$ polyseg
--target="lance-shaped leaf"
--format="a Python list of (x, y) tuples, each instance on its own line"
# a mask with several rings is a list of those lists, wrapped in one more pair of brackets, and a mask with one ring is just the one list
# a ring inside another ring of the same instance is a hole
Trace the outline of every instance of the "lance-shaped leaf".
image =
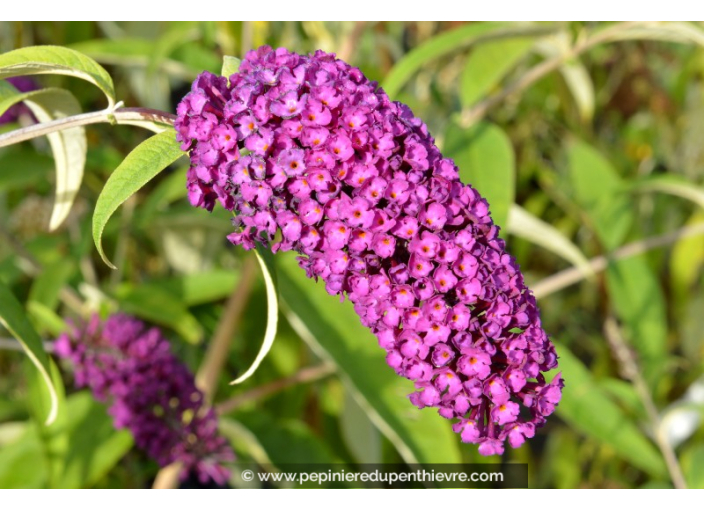
[(386, 77), (382, 85), (387, 94), (392, 98), (398, 94), (406, 83), (421, 67), (446, 55), (482, 41), (536, 35), (540, 35), (554, 31), (555, 27), (550, 25), (520, 24), (505, 22), (479, 22), (467, 24), (452, 30), (440, 33), (412, 50), (394, 65)]
[(530, 37), (500, 40), (485, 43), (473, 49), (466, 62), (460, 80), (460, 88), (459, 95), (461, 103), (464, 107), (470, 107), (493, 90), (528, 52), (535, 43), (535, 39)]
[(704, 188), (696, 185), (685, 178), (675, 175), (660, 175), (639, 180), (629, 185), (633, 191), (640, 192), (660, 192), (683, 198), (692, 201), (700, 207), (704, 209)]
[[(606, 393), (600, 390), (587, 367), (564, 346), (558, 344), (557, 349), (560, 360), (559, 370), (567, 382), (556, 413), (578, 431), (603, 443), (610, 446), (617, 455), (655, 477), (666, 477), (666, 467), (657, 449), (612, 400)], [(551, 375), (545, 375), (550, 381)]]
[(257, 369), (270, 350), (276, 336), (278, 320), (278, 300), (277, 291), (275, 283), (275, 269), (272, 259), (272, 254), (267, 250), (257, 247), (255, 254), (261, 268), (265, 284), (267, 296), (267, 319), (264, 339), (260, 350), (251, 366), (239, 377), (230, 383), (233, 384), (238, 384), (249, 378)]
[[(54, 158), (56, 167), (56, 180), (55, 201), (49, 225), (50, 230), (55, 230), (65, 219), (69, 213), (82, 181), (86, 159), (87, 145), (84, 127), (75, 127), (47, 134)], [(47, 122), (81, 113), (80, 104), (70, 92), (62, 89), (48, 88), (16, 95), (0, 102), (0, 110), (22, 100), (32, 112), (39, 122)]]
[(50, 425), (56, 418), (58, 411), (58, 395), (50, 374), (49, 360), (45, 352), (40, 338), (29, 322), (23, 308), (12, 293), (4, 284), (0, 281), (0, 321), (7, 330), (19, 341), (47, 387), (49, 399), (49, 409), (45, 424)]
[(530, 213), (520, 206), (513, 204), (509, 211), (507, 227), (508, 233), (529, 241), (550, 251), (568, 261), (581, 270), (586, 277), (594, 276), (594, 272), (582, 251), (556, 228)]
[(112, 108), (115, 104), (115, 93), (112, 79), (105, 69), (92, 59), (74, 50), (56, 46), (36, 46), (32, 47), (22, 48), (0, 55), (0, 80), (14, 76), (42, 74), (59, 74), (81, 78), (95, 85), (103, 91), (108, 100), (108, 107)]
[(177, 143), (174, 130), (168, 130), (150, 137), (132, 151), (111, 175), (98, 198), (93, 216), (92, 230), (94, 242), (104, 262), (111, 268), (116, 268), (105, 255), (102, 245), (102, 236), (105, 226), (112, 215), (120, 205), (164, 169), (184, 154)]

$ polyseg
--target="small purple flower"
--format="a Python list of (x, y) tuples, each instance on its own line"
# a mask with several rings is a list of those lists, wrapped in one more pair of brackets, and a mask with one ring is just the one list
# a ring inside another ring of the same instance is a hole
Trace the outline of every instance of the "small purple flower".
[[(386, 352), (387, 363), (399, 374), (414, 381), (417, 390), (408, 397), (417, 407), (437, 407), (440, 415), (452, 421), (463, 442), (477, 443), (483, 455), (503, 454), (504, 442), (518, 448), (559, 404), (563, 382), (559, 374), (548, 384), (542, 374), (558, 366), (554, 347), (541, 327), (537, 305), (491, 219), (487, 203), (472, 186), (461, 183), (456, 165), (442, 156), (424, 124), (403, 104), (391, 101), (383, 91), (354, 68), (321, 51), (307, 56), (264, 47), (248, 53), (228, 86), (222, 78), (204, 72), (178, 107), (177, 131), (182, 147), (190, 152), (193, 167), (188, 173), (189, 198), (194, 205), (212, 210), (216, 199), (231, 212), (240, 230), (227, 239), (250, 250), (258, 241), (276, 250), (293, 250), (300, 254), (299, 263), (309, 277), (323, 279), (327, 292), (349, 297), (363, 324), (371, 329)], [(256, 173), (248, 159), (254, 156), (265, 162), (266, 176)], [(232, 128), (237, 133), (237, 146), (230, 148)], [(246, 150), (252, 154), (237, 159)]]

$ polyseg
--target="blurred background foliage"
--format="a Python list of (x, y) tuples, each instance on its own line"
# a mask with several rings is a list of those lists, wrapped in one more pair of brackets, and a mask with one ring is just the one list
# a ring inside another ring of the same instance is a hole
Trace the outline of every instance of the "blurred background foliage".
[[(303, 53), (324, 48), (357, 66), (426, 122), (445, 155), (455, 158), (463, 177), (489, 199), (493, 216), (538, 298), (544, 326), (557, 346), (566, 387), (557, 413), (533, 440), (499, 458), (483, 458), (451, 431), (450, 423), (429, 410), (417, 411), (405, 397), (413, 387), (386, 366), (382, 351), (348, 305), (338, 303), (300, 272), (293, 257), (277, 257), (278, 287), (283, 303), (275, 346), (253, 377), (237, 387), (227, 385), (256, 357), (266, 325), (265, 285), (251, 256), (227, 244), (230, 223), (224, 210), (209, 214), (191, 207), (185, 197), (185, 158), (162, 173), (120, 208), (104, 233), (104, 247), (118, 269), (112, 272), (98, 257), (90, 236), (91, 214), (104, 183), (123, 157), (148, 134), (127, 126), (89, 126), (86, 175), (70, 216), (58, 232), (48, 233), (55, 178), (51, 153), (44, 139), (0, 149), (0, 278), (21, 301), (34, 327), (48, 343), (65, 327), (64, 320), (93, 310), (129, 312), (165, 328), (178, 355), (202, 378), (210, 373), (213, 399), (221, 413), (221, 426), (241, 460), (253, 463), (320, 462), (529, 462), (531, 487), (671, 487), (675, 481), (704, 489), (704, 430), (701, 425), (704, 402), (704, 301), (702, 269), (704, 262), (704, 28), (703, 24), (384, 22), (173, 22), (151, 23), (80, 22), (0, 22), (0, 51), (41, 44), (64, 45), (91, 56), (109, 70), (124, 104), (172, 111), (201, 70), (219, 73), (223, 55), (237, 55), (265, 43)], [(129, 433), (114, 430), (103, 406), (72, 386), (70, 370), (54, 370), (64, 405), (59, 421), (45, 428), (37, 378), (8, 332), (0, 333), (0, 487), (149, 487), (159, 467), (133, 447)], [(92, 85), (61, 76), (41, 77), (39, 83), (71, 89), (85, 112), (104, 108), (104, 98)], [(218, 336), (227, 353), (220, 366), (207, 355)]]

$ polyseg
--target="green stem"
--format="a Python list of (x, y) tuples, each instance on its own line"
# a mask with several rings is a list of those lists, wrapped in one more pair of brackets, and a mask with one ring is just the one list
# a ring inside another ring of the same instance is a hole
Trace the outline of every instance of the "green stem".
[(646, 383), (642, 376), (636, 360), (621, 332), (620, 328), (615, 318), (610, 315), (604, 323), (604, 333), (614, 355), (619, 363), (623, 376), (632, 382), (649, 418), (653, 437), (662, 454), (671, 477), (675, 489), (687, 489), (687, 484), (675, 452), (663, 430), (661, 417)]
[[(636, 256), (656, 248), (671, 244), (681, 239), (695, 236), (704, 235), (704, 223), (684, 227), (672, 232), (633, 242), (622, 247), (607, 255), (598, 256), (589, 260), (589, 265), (594, 273), (604, 271), (614, 261)], [(553, 293), (561, 290), (585, 279), (586, 275), (582, 268), (572, 267), (558, 272), (535, 283), (530, 286), (536, 298), (541, 299)]]

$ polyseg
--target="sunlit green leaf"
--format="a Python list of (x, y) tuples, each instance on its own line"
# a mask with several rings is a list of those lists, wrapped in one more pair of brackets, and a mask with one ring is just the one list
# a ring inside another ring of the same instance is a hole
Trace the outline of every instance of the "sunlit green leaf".
[(684, 178), (676, 175), (665, 175), (653, 176), (633, 182), (629, 188), (637, 192), (660, 192), (683, 198), (692, 201), (700, 207), (704, 209), (704, 188), (695, 184)]
[(538, 35), (551, 31), (551, 27), (509, 23), (503, 22), (477, 22), (463, 25), (455, 29), (438, 34), (412, 50), (396, 63), (383, 81), (382, 86), (388, 95), (394, 98), (413, 74), (426, 64), (432, 62), (445, 55), (460, 50), (478, 42), (502, 38), (521, 37), (532, 34)]
[(40, 303), (52, 310), (56, 308), (61, 288), (66, 284), (76, 270), (76, 265), (72, 259), (61, 258), (49, 265), (44, 267), (42, 271), (35, 279), (31, 287), (28, 300)]
[[(677, 241), (673, 246), (670, 260), (670, 282), (675, 300), (679, 303), (683, 303), (689, 295), (691, 290), (698, 280), (704, 263), (704, 235), (683, 238)], [(704, 210), (699, 210), (694, 213), (687, 222), (685, 226), (690, 227), (704, 223)]]
[(240, 276), (236, 271), (228, 270), (211, 270), (213, 271), (202, 272), (168, 278), (151, 282), (155, 286), (159, 287), (176, 296), (188, 307), (212, 302), (225, 298), (231, 294)]
[(569, 177), (576, 201), (588, 214), (595, 230), (605, 247), (609, 250), (613, 250), (619, 246), (625, 237), (633, 222), (633, 206), (626, 191), (622, 180), (607, 160), (595, 149), (582, 141), (572, 140), (567, 147)]
[(130, 153), (110, 177), (98, 198), (93, 216), (93, 238), (99, 253), (106, 264), (112, 268), (116, 268), (108, 259), (103, 250), (102, 243), (102, 236), (105, 226), (112, 215), (119, 206), (160, 172), (183, 155), (173, 130), (169, 130), (153, 136), (143, 142)]
[(579, 248), (554, 227), (535, 216), (516, 204), (513, 204), (509, 211), (507, 230), (511, 234), (529, 241), (550, 251), (570, 262), (587, 276), (593, 276), (594, 272), (590, 265), (588, 260)]
[(535, 38), (517, 38), (485, 42), (472, 50), (465, 64), (460, 80), (460, 89), (459, 94), (461, 102), (464, 107), (469, 107), (492, 91), (528, 52), (535, 42)]
[(123, 311), (134, 315), (153, 323), (171, 328), (187, 341), (194, 344), (200, 342), (203, 336), (203, 330), (196, 318), (189, 312), (185, 304), (175, 295), (160, 286), (147, 284), (134, 287), (125, 285), (117, 290), (117, 298)]
[(53, 310), (45, 305), (39, 302), (29, 300), (27, 303), (27, 311), (29, 316), (40, 333), (47, 333), (55, 337), (68, 330), (66, 321)]
[(105, 69), (92, 59), (74, 50), (57, 46), (34, 46), (15, 50), (0, 55), (0, 79), (23, 75), (46, 74), (58, 74), (71, 76), (83, 79), (95, 85), (105, 93), (111, 108), (115, 103), (115, 93), (112, 79)]

